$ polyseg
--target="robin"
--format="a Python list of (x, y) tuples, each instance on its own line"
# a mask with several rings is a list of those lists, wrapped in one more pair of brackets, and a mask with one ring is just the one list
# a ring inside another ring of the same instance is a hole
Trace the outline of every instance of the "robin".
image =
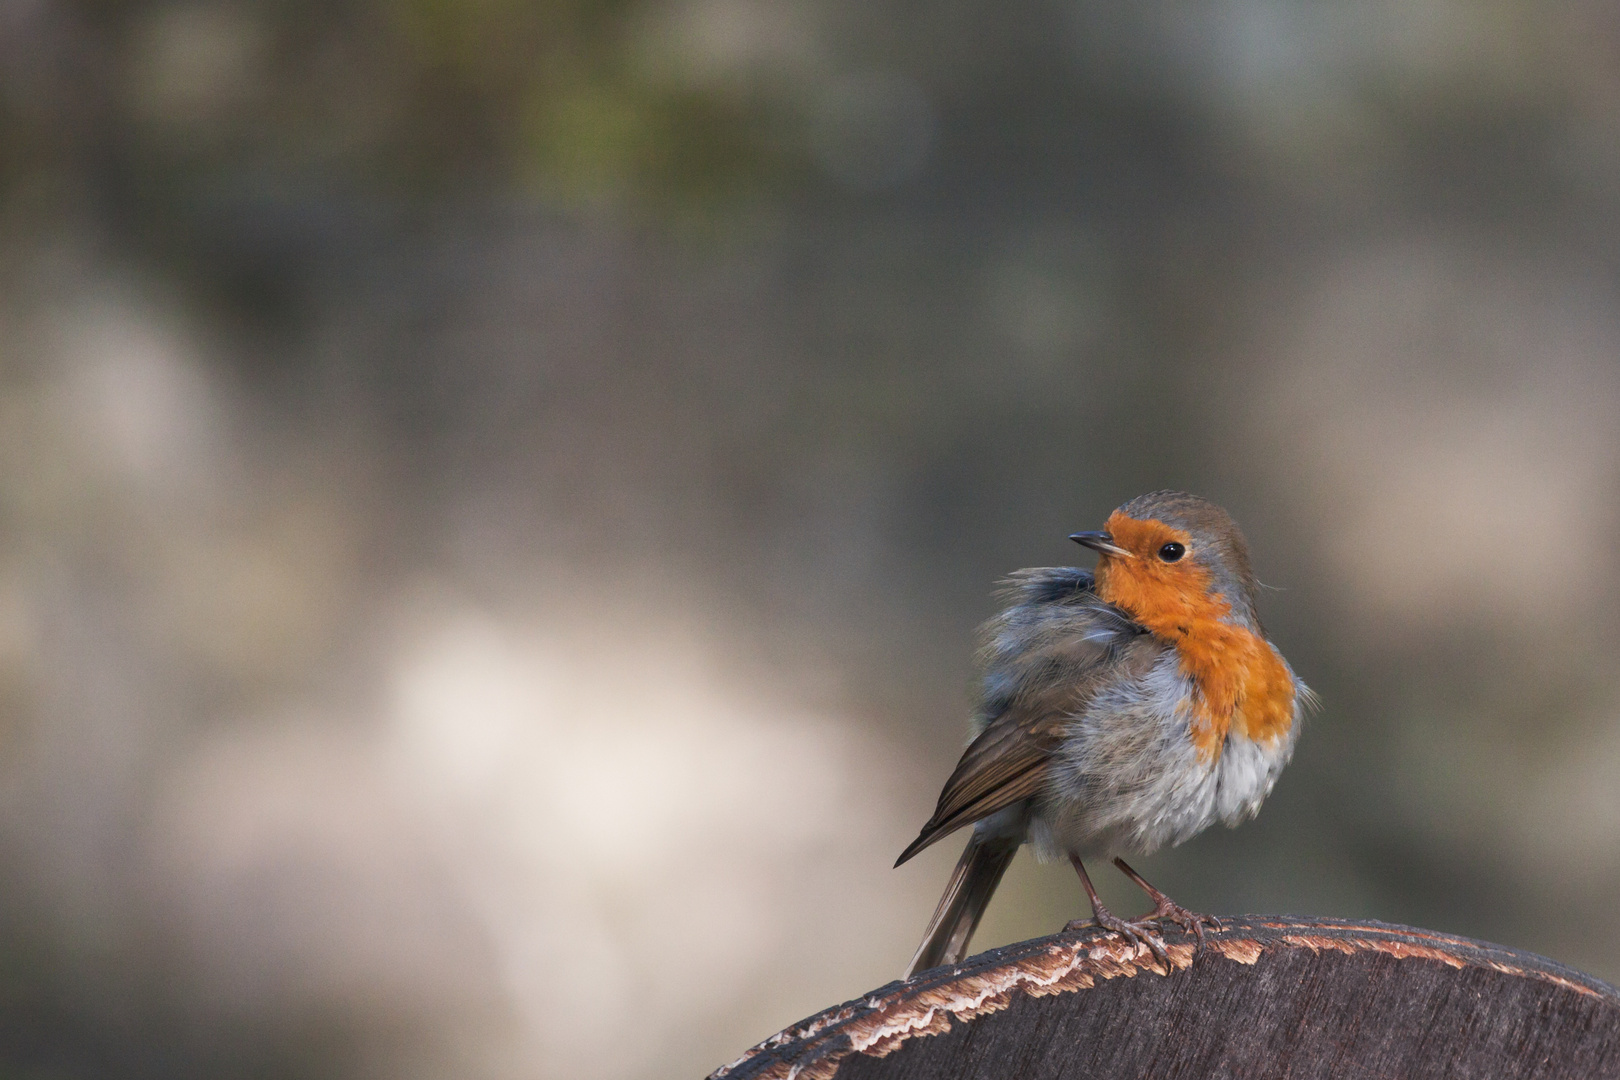
[[(943, 789), (933, 815), (895, 865), (965, 825), (975, 827), (906, 975), (961, 959), (1000, 879), (1020, 845), (1032, 842), (1041, 858), (1068, 857), (1091, 903), (1095, 923), (1148, 950), (1168, 969), (1168, 955), (1151, 921), (1165, 918), (1192, 931), (1202, 945), (1205, 925), (1219, 930), (1219, 920), (1186, 910), (1139, 876), (1123, 859), (1181, 843), (1218, 821), (1232, 827), (1255, 815), (1291, 756), (1304, 714), (1316, 700), (1269, 639), (1255, 609), (1257, 587), (1244, 538), (1227, 512), (1205, 499), (1181, 492), (1159, 490), (1123, 504), (1100, 531), (1075, 533), (1069, 538), (1099, 554), (1095, 572), (1069, 567), (1020, 569), (1006, 581), (1007, 607), (983, 627), (982, 676), (972, 740)], [(1120, 920), (1101, 903), (1081, 860), (1106, 856), (1153, 900), (1154, 910), (1136, 920)]]

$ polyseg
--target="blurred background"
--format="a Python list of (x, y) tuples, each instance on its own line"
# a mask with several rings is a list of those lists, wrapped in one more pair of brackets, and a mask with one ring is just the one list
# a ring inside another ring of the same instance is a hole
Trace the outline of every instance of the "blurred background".
[[(975, 629), (1010, 569), (1086, 560), (1065, 538), (1144, 490), (1185, 487), (1225, 503), (1249, 532), (1272, 634), (1326, 703), (1259, 820), (1142, 861), (1148, 877), (1198, 910), (1370, 917), (1489, 938), (1620, 980), (1620, 363), (1620, 8), (1507, 0), (904, 3), (788, 0), (0, 0), (0, 1072), (21, 1077), (698, 1077), (786, 1024), (900, 975), (958, 852), (954, 839), (893, 871), (963, 745)], [(1052, 931), (1087, 909), (1070, 871), (1020, 858), (976, 943), (984, 947)], [(1132, 913), (1141, 899), (1105, 868), (1104, 899)]]

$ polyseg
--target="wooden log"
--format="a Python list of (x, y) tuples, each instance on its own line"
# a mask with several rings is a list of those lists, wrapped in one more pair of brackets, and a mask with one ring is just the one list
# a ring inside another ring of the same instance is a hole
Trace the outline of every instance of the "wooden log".
[(710, 1080), (1057, 1080), (1151, 1077), (1301, 1078), (1620, 1078), (1620, 991), (1544, 958), (1483, 942), (1397, 925), (1275, 916), (1230, 917), (1196, 956), (1192, 936), (1171, 927), (1165, 932), (1171, 970), (1109, 932), (1090, 927), (999, 948), (886, 986), (788, 1028), (712, 1074)]

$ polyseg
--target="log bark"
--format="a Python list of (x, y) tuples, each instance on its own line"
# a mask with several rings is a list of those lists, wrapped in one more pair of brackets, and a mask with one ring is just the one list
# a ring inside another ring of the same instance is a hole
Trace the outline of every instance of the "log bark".
[(1196, 956), (1192, 936), (1173, 928), (1166, 931), (1170, 970), (1115, 935), (1092, 927), (1015, 944), (896, 982), (803, 1021), (758, 1045), (737, 1061), (712, 1073), (710, 1080), (1064, 1080), (1147, 1077), (1190, 1078), (1521, 1077), (1620, 1080), (1620, 992), (1609, 985), (1541, 957), (1474, 940), (1389, 924), (1271, 916), (1229, 918)]

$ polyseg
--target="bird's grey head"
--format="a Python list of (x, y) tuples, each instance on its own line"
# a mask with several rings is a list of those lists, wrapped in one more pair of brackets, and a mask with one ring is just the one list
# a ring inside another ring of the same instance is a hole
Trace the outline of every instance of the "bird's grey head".
[[(1246, 541), (1235, 522), (1220, 506), (1198, 496), (1179, 491), (1161, 490), (1142, 495), (1120, 506), (1109, 519), (1104, 532), (1074, 534), (1073, 539), (1095, 549), (1106, 558), (1136, 558), (1168, 563), (1185, 561), (1205, 569), (1209, 575), (1209, 588), (1221, 594), (1238, 620), (1261, 629), (1255, 603), (1258, 584), (1251, 569)], [(1141, 524), (1157, 522), (1182, 536), (1185, 542), (1167, 537), (1164, 529), (1143, 529)]]

